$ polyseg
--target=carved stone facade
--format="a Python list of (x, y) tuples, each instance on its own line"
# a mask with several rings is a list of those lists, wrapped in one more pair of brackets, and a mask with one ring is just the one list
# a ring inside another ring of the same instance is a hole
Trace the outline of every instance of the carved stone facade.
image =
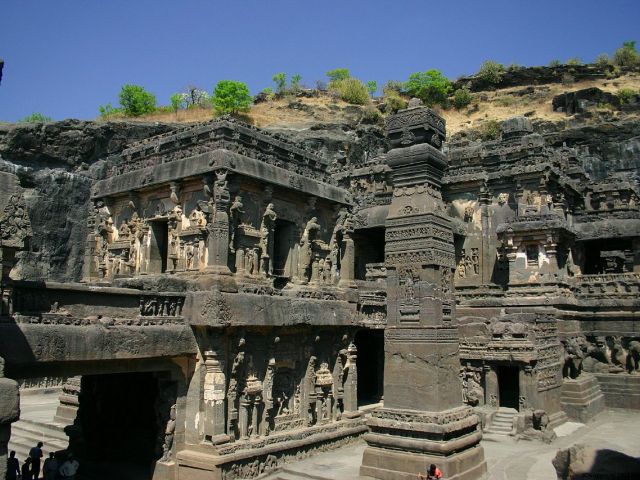
[[(640, 335), (636, 327), (640, 288), (640, 215), (637, 186), (629, 179), (592, 180), (581, 165), (583, 152), (550, 144), (524, 117), (506, 122), (499, 140), (474, 143), (466, 140), (444, 147), (445, 122), (428, 108), (414, 106), (388, 118), (386, 136), (391, 149), (382, 155), (364, 155), (359, 163), (333, 162), (280, 136), (225, 118), (148, 139), (107, 160), (109, 169), (93, 185), (87, 225), (82, 283), (16, 281), (9, 277), (13, 267), (28, 250), (32, 226), (23, 192), (12, 194), (1, 215), (3, 272), (0, 352), (15, 375), (64, 376), (61, 413), (68, 420), (85, 406), (89, 416), (100, 388), (90, 373), (155, 372), (159, 393), (154, 403), (156, 478), (253, 478), (317, 451), (339, 447), (364, 433), (367, 444), (361, 473), (378, 478), (408, 478), (433, 460), (449, 479), (481, 478), (486, 469), (480, 439), (498, 407), (513, 407), (524, 421), (541, 418), (550, 429), (570, 417), (585, 422), (606, 404), (617, 406), (616, 390), (626, 392), (625, 408), (637, 408)], [(383, 402), (366, 422), (359, 408), (369, 398)], [(82, 427), (74, 425), (75, 444), (82, 444)]]

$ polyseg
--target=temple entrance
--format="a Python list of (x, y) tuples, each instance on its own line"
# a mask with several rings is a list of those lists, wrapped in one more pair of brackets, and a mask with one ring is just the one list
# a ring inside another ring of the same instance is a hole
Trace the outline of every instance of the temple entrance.
[(505, 407), (517, 409), (519, 408), (519, 368), (511, 366), (499, 366), (497, 370), (498, 375), (499, 397), (499, 403), (500, 407)]
[(584, 263), (583, 274), (620, 273), (633, 270), (633, 251), (630, 239), (605, 239), (603, 240), (595, 240), (584, 242)]
[(353, 235), (355, 250), (355, 279), (362, 280), (366, 280), (367, 264), (380, 265), (384, 263), (385, 259), (384, 255), (385, 249), (385, 229), (382, 227), (377, 228), (359, 229)]
[(273, 268), (273, 275), (280, 277), (291, 277), (292, 275), (289, 259), (292, 248), (295, 229), (295, 224), (289, 221), (277, 219), (275, 223), (274, 231)]
[(149, 256), (148, 273), (163, 273), (167, 270), (168, 242), (168, 221), (150, 221), (151, 231), (151, 239), (149, 251)]
[(354, 342), (357, 348), (357, 369), (358, 375), (357, 392), (358, 406), (368, 405), (377, 403), (381, 401), (383, 397), (384, 353), (384, 330), (364, 330), (360, 331), (356, 334)]
[(169, 413), (171, 399), (165, 399), (165, 395), (160, 395), (158, 377), (152, 373), (128, 373), (126, 374), (94, 375), (83, 376), (77, 421), (81, 440), (70, 446), (80, 459), (82, 477), (102, 480), (118, 478), (126, 480), (151, 479), (153, 464), (162, 454), (162, 444), (165, 420), (162, 416)]

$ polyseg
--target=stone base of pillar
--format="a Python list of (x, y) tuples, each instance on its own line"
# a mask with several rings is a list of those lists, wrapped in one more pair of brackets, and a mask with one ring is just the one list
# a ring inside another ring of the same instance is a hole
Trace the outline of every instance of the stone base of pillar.
[(63, 386), (63, 390), (59, 398), (59, 402), (54, 419), (55, 422), (67, 425), (72, 424), (76, 418), (79, 406), (79, 397), (81, 386), (81, 376), (68, 378)]
[(585, 423), (590, 420), (603, 410), (605, 405), (605, 400), (597, 379), (592, 375), (588, 373), (582, 373), (577, 379), (565, 379), (562, 386), (561, 406), (563, 410), (571, 420)]
[(424, 474), (431, 463), (436, 464), (447, 480), (475, 480), (484, 478), (486, 474), (486, 466), (483, 449), (479, 444), (482, 437), (478, 418), (470, 407), (461, 407), (441, 412), (420, 412), (405, 410), (382, 409), (374, 411), (368, 425), (372, 432), (363, 436), (368, 445), (364, 452), (360, 475), (386, 480), (414, 480), (419, 472)]
[(232, 273), (228, 266), (216, 265), (211, 265), (206, 267), (205, 266), (204, 272), (207, 273), (221, 275), (232, 275)]

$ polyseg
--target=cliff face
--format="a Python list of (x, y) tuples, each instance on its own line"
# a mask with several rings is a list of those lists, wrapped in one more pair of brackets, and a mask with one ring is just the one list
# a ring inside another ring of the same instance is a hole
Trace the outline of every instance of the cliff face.
[(90, 191), (93, 180), (101, 174), (103, 167), (102, 157), (121, 151), (129, 142), (173, 130), (176, 126), (164, 125), (121, 123), (101, 123), (67, 120), (61, 122), (8, 125), (0, 125), (0, 211), (0, 215), (12, 194), (23, 195), (32, 226), (33, 235), (29, 250), (18, 254), (20, 260), (12, 275), (16, 278), (36, 280), (76, 281), (80, 279), (83, 259)]

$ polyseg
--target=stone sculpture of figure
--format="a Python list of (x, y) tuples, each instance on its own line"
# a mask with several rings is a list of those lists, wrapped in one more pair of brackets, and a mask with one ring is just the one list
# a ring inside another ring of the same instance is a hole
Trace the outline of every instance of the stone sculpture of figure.
[(312, 247), (313, 243), (320, 228), (317, 217), (312, 217), (306, 224), (300, 243), (299, 277), (309, 282), (309, 271), (313, 260)]
[(164, 437), (163, 450), (163, 455), (160, 461), (169, 461), (171, 457), (171, 452), (173, 444), (176, 422), (176, 406), (175, 404), (171, 406), (170, 413), (170, 418), (166, 425)]
[(278, 217), (274, 209), (274, 203), (269, 203), (266, 208), (263, 216), (260, 229), (261, 237), (260, 245), (262, 252), (261, 259), (262, 257), (262, 267), (261, 271), (266, 275), (272, 275), (272, 270), (273, 242), (273, 233), (276, 221)]
[(124, 239), (128, 238), (131, 232), (129, 226), (125, 220), (122, 220), (121, 224), (119, 228), (118, 233), (119, 239)]
[(627, 364), (627, 354), (626, 350), (622, 347), (622, 341), (621, 337), (617, 336), (612, 338), (611, 356), (611, 360), (613, 364), (622, 368), (626, 368)]
[(461, 372), (463, 391), (463, 401), (471, 406), (477, 406), (484, 396), (484, 391), (481, 385), (480, 373), (470, 367), (463, 367)]
[(206, 224), (205, 215), (200, 206), (201, 205), (196, 205), (196, 206), (189, 216), (190, 227), (204, 227)]
[(230, 241), (229, 245), (231, 253), (235, 252), (235, 243), (236, 231), (238, 226), (242, 224), (242, 217), (244, 213), (242, 199), (240, 195), (237, 195), (231, 205), (229, 209), (230, 225)]
[(593, 373), (618, 373), (623, 371), (623, 369), (617, 366), (612, 364), (609, 350), (604, 337), (596, 337), (595, 342), (590, 345), (587, 349), (587, 356), (583, 362), (584, 368), (585, 371)]
[(628, 343), (627, 349), (628, 353), (627, 358), (628, 371), (633, 374), (640, 374), (640, 341), (633, 340)]
[(576, 379), (580, 374), (582, 370), (582, 365), (585, 355), (581, 345), (579, 343), (576, 338), (569, 338), (564, 343), (565, 352), (564, 356), (563, 377), (566, 378)]

